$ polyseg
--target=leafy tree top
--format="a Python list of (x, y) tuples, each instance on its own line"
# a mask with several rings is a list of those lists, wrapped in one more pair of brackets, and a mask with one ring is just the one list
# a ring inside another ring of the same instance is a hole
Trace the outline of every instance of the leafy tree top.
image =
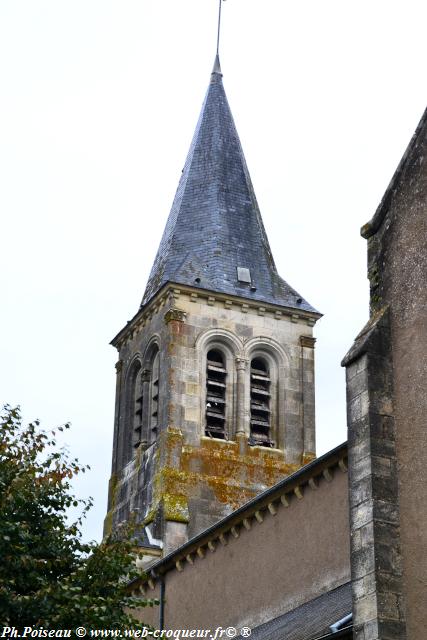
[[(81, 465), (77, 459), (71, 459), (65, 447), (57, 448), (56, 433), (69, 429), (70, 425), (66, 424), (48, 432), (41, 429), (38, 420), (24, 427), (19, 409), (5, 406), (0, 416), (0, 558), (0, 624), (18, 626), (43, 626), (47, 628), (74, 628), (81, 625), (90, 628), (141, 628), (131, 613), (136, 608), (152, 605), (154, 601), (132, 598), (127, 587), (130, 580), (141, 575), (136, 569), (134, 547), (130, 538), (126, 540), (109, 538), (100, 544), (83, 542), (81, 531), (82, 522), (93, 501), (76, 499), (71, 488), (71, 479), (90, 468)], [(67, 520), (69, 508), (81, 506), (82, 514), (72, 523)]]

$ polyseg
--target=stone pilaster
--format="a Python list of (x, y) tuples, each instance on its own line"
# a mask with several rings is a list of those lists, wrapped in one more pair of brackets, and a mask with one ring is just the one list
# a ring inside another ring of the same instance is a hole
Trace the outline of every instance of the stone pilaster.
[(185, 323), (187, 314), (184, 310), (174, 307), (170, 307), (164, 315), (164, 321), (167, 327), (168, 335), (168, 339), (167, 356), (164, 360), (164, 371), (168, 377), (169, 401), (165, 412), (167, 417), (167, 425), (177, 429), (181, 428), (184, 418), (185, 412), (182, 401), (182, 394), (180, 389), (181, 375), (180, 368), (182, 368), (182, 350), (185, 340)]
[(123, 368), (123, 364), (122, 360), (118, 360), (115, 365), (116, 373), (116, 388), (115, 407), (114, 426), (113, 445), (112, 468), (112, 474), (115, 474), (120, 463), (119, 458), (120, 454), (119, 431), (121, 400), (122, 372)]
[(388, 309), (385, 308), (372, 317), (343, 361), (346, 368), (349, 460), (349, 488), (351, 544), (351, 563), (353, 598), (354, 640), (405, 640), (406, 634), (400, 541), (398, 478), (393, 401), (393, 379), (391, 345)]
[(301, 354), (301, 377), (302, 399), (303, 444), (303, 464), (307, 463), (315, 458), (315, 406), (314, 383), (314, 350), (316, 339), (310, 336), (305, 336), (300, 336)]

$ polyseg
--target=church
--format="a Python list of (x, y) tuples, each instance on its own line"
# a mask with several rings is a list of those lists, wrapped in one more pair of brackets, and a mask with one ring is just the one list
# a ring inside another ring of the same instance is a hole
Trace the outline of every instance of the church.
[(141, 619), (159, 629), (222, 630), (223, 637), (251, 637), (257, 640), (307, 640), (354, 637), (358, 640), (424, 640), (427, 636), (427, 510), (425, 491), (427, 477), (426, 394), (426, 331), (427, 110), (373, 218), (361, 230), (368, 243), (368, 276), (370, 283), (370, 318), (343, 360), (347, 382), (348, 441), (316, 459), (313, 327), (322, 314), (278, 274), (266, 235), (244, 155), (224, 89), (220, 62), (217, 54), (206, 95), (168, 219), (139, 310), (111, 342), (118, 352), (112, 469), (104, 531), (106, 535), (131, 521), (137, 529), (142, 577), (129, 586), (136, 595), (159, 599), (159, 606), (141, 610)]

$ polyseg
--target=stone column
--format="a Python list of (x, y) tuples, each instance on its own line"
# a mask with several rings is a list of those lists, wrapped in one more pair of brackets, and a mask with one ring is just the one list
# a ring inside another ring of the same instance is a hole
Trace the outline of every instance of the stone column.
[(123, 362), (122, 360), (118, 360), (115, 366), (116, 372), (116, 386), (115, 409), (114, 425), (113, 446), (112, 469), (112, 474), (116, 474), (120, 465), (120, 459), (122, 447), (119, 439), (120, 427), (120, 416), (122, 388), (122, 376)]
[(249, 413), (249, 409), (246, 405), (246, 390), (248, 365), (249, 361), (245, 358), (240, 357), (236, 357), (237, 382), (236, 397), (236, 438), (239, 443), (239, 449), (241, 453), (244, 453), (246, 449), (247, 441), (250, 435)]
[(121, 460), (123, 444), (120, 437), (120, 417), (122, 398), (122, 376), (123, 362), (120, 358), (115, 365), (116, 371), (116, 386), (115, 409), (113, 441), (112, 469), (108, 489), (108, 498), (107, 515), (104, 521), (103, 535), (105, 536), (111, 533), (112, 525), (112, 510), (114, 502), (114, 495), (117, 485), (117, 481)]
[(406, 640), (406, 630), (400, 540), (400, 527), (395, 423), (393, 405), (393, 379), (389, 317), (387, 309), (383, 309), (380, 314), (375, 314), (358, 337), (342, 364), (346, 367), (349, 465), (350, 541), (353, 605), (354, 640)]

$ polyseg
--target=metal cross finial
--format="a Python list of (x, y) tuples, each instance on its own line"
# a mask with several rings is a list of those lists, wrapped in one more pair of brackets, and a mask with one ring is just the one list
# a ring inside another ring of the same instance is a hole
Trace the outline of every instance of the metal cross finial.
[(219, 7), (218, 24), (217, 43), (217, 48), (216, 53), (218, 57), (219, 54), (219, 45), (220, 37), (221, 17), (221, 12), (222, 2), (226, 0), (219, 0)]

